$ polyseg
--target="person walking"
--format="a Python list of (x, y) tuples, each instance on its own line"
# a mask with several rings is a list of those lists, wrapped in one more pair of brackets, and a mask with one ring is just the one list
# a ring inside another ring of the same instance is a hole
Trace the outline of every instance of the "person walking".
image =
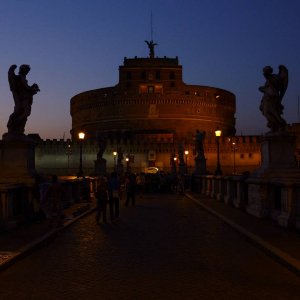
[(116, 172), (112, 172), (108, 182), (109, 200), (110, 219), (112, 222), (119, 218), (119, 214), (120, 196), (120, 182), (118, 176)]
[(107, 213), (108, 193), (108, 183), (106, 177), (102, 176), (101, 176), (98, 183), (97, 188), (96, 196), (97, 200), (97, 206), (96, 221), (98, 225), (99, 223), (99, 221), (102, 214), (102, 219), (103, 223), (107, 223)]
[(135, 201), (136, 185), (137, 185), (136, 180), (135, 174), (129, 172), (126, 177), (125, 186), (126, 184), (126, 199), (125, 206), (128, 206), (131, 200), (132, 207), (133, 206), (135, 205)]

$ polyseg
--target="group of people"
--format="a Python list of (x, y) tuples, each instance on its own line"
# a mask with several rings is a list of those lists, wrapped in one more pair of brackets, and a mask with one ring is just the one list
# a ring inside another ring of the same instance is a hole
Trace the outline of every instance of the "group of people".
[(129, 172), (125, 174), (124, 178), (120, 178), (116, 172), (113, 172), (109, 177), (101, 176), (98, 181), (96, 193), (97, 205), (96, 222), (100, 224), (100, 219), (102, 218), (103, 223), (107, 223), (107, 206), (109, 209), (109, 213), (110, 221), (113, 222), (117, 221), (119, 219), (120, 209), (120, 201), (126, 192), (126, 197), (125, 206), (127, 206), (131, 203), (134, 207), (135, 203), (136, 185), (136, 177), (134, 173)]
[[(127, 172), (124, 176), (119, 176), (117, 172), (113, 172), (108, 176), (100, 176), (98, 179), (95, 195), (97, 201), (96, 222), (100, 224), (100, 219), (103, 223), (107, 223), (109, 216), (110, 222), (114, 222), (118, 221), (120, 213), (120, 201), (124, 199), (124, 204), (127, 208), (130, 205), (135, 206), (137, 193), (141, 194), (157, 192), (161, 193), (170, 192), (184, 192), (184, 182), (183, 177), (171, 176), (172, 174), (165, 173), (155, 174), (147, 174), (141, 173), (136, 175), (131, 172)], [(39, 185), (40, 197), (40, 207), (43, 212), (45, 218), (49, 220), (49, 225), (55, 227), (62, 225), (63, 217), (63, 208), (64, 190), (63, 186), (59, 183), (56, 175), (53, 175), (51, 184), (47, 183)]]
[(95, 195), (97, 200), (97, 205), (96, 222), (100, 223), (101, 218), (103, 223), (107, 223), (107, 215), (109, 215), (111, 223), (118, 220), (120, 212), (120, 201), (123, 200), (126, 207), (130, 205), (130, 204), (134, 207), (137, 193), (141, 196), (145, 193), (184, 193), (187, 182), (185, 180), (184, 176), (169, 173), (147, 174), (143, 173), (135, 174), (131, 172), (127, 172), (124, 176), (119, 176), (115, 171), (109, 176), (103, 176), (99, 177)]

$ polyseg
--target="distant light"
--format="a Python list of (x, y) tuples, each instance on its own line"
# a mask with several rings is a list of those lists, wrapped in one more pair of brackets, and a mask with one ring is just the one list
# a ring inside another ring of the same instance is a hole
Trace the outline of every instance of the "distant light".
[(172, 158), (174, 159), (175, 162), (177, 159), (177, 157)]
[(220, 98), (220, 95), (216, 94), (218, 95), (215, 95), (216, 100), (217, 99)]
[(116, 156), (117, 154), (116, 150), (115, 152), (114, 150), (113, 155)]
[(79, 132), (78, 135), (79, 139), (82, 140), (85, 138), (85, 133), (83, 132)]
[(188, 149), (187, 151), (186, 149), (184, 153), (186, 154), (184, 155), (186, 155), (190, 154), (189, 153)]
[(129, 158), (127, 157), (125, 159), (127, 163), (129, 160)]
[(219, 129), (216, 129), (215, 131), (215, 135), (216, 137), (220, 137), (222, 133), (223, 132)]

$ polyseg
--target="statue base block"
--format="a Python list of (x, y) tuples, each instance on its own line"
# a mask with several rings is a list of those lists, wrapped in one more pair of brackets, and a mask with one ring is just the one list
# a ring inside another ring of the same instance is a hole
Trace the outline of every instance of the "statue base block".
[(194, 174), (197, 175), (203, 175), (207, 174), (206, 164), (206, 160), (205, 158), (197, 157), (195, 159), (195, 169)]
[(262, 162), (260, 167), (251, 174), (251, 178), (255, 178), (266, 179), (273, 182), (277, 182), (281, 183), (289, 181), (291, 182), (295, 182), (299, 181), (300, 170), (297, 166), (295, 158), (295, 154), (296, 144), (295, 146), (296, 137), (286, 132), (279, 132), (275, 133), (269, 133), (262, 137), (261, 144), (261, 148)]
[(35, 177), (37, 174), (35, 168), (35, 143), (30, 140), (3, 140), (1, 143), (1, 154), (0, 161), (1, 165), (0, 174), (0, 183), (26, 183), (30, 184), (35, 182)]
[(98, 159), (94, 161), (95, 165), (95, 175), (106, 175), (106, 160), (102, 158), (103, 159)]
[(277, 132), (275, 133), (269, 133), (262, 137), (261, 144), (261, 149), (262, 161), (261, 166), (250, 175), (247, 181), (248, 185), (248, 199), (247, 212), (258, 217), (270, 217), (273, 219), (278, 221), (280, 225), (284, 226), (289, 223), (293, 213), (287, 208), (284, 214), (281, 207), (288, 207), (292, 197), (291, 187), (295, 184), (300, 184), (300, 170), (297, 166), (295, 156), (295, 143), (296, 137), (286, 132)]

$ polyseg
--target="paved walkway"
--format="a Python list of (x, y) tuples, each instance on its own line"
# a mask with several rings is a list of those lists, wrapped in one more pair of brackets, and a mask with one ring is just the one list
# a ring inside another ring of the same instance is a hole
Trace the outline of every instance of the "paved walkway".
[(95, 201), (94, 199), (89, 202), (75, 203), (66, 209), (64, 211), (65, 218), (63, 221), (63, 226), (58, 228), (51, 228), (49, 225), (49, 221), (45, 220), (38, 223), (31, 223), (6, 232), (0, 233), (0, 271), (5, 269), (15, 262), (29, 253), (37, 247), (53, 238), (56, 234), (90, 212), (94, 211), (95, 207)]
[(202, 195), (190, 193), (186, 193), (187, 197), (194, 201), (202, 207), (224, 221), (262, 249), (275, 259), (293, 271), (300, 275), (300, 232), (298, 231), (281, 227), (276, 223), (271, 220), (257, 218), (239, 209), (216, 200)]
[[(269, 220), (259, 219), (231, 206), (226, 205), (225, 203), (197, 194), (187, 193), (186, 196), (217, 217), (220, 218), (281, 263), (293, 271), (300, 275), (300, 232), (293, 231), (283, 228)], [(51, 229), (46, 221), (25, 226), (12, 231), (0, 234), (0, 271), (8, 267), (19, 259), (23, 257), (40, 245), (46, 242), (53, 237), (60, 231), (82, 217), (95, 210), (95, 201), (90, 203), (85, 203), (75, 204), (65, 210), (66, 219), (64, 221), (63, 227), (56, 229)]]

